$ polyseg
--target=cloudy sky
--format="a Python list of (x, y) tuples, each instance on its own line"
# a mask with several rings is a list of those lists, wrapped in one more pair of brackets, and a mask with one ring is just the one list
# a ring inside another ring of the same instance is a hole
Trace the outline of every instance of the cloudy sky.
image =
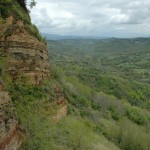
[(85, 36), (118, 37), (129, 37), (150, 36), (150, 0), (37, 0), (37, 5), (32, 9), (30, 14), (33, 22), (35, 24), (39, 27), (40, 32), (44, 33), (64, 35), (78, 35)]

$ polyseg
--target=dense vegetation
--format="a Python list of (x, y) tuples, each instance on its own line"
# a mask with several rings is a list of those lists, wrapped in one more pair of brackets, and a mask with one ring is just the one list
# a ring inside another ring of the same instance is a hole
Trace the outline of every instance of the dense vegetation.
[(65, 94), (69, 104), (69, 115), (79, 116), (90, 121), (94, 126), (94, 130), (95, 134), (102, 135), (115, 144), (121, 149), (130, 150), (148, 150), (150, 141), (150, 90), (150, 51), (149, 46), (150, 39), (136, 38), (138, 39), (117, 39), (95, 40), (70, 40), (52, 41), (48, 41), (48, 45), (50, 52), (51, 64), (53, 75), (58, 82), (63, 86)]
[(51, 49), (51, 53), (53, 62), (53, 64), (57, 64), (57, 66), (64, 70), (65, 73), (69, 76), (75, 76), (82, 82), (96, 91), (115, 96), (116, 98), (128, 101), (131, 104), (140, 107), (145, 108), (150, 110), (150, 100), (149, 102), (150, 94), (150, 56), (149, 58), (150, 52), (150, 48), (149, 50), (150, 44), (149, 45), (150, 39), (144, 39), (140, 38), (138, 39), (124, 39), (116, 40), (118, 39), (96, 40), (69, 40), (59, 41), (55, 43), (54, 41), (49, 41), (49, 48)]

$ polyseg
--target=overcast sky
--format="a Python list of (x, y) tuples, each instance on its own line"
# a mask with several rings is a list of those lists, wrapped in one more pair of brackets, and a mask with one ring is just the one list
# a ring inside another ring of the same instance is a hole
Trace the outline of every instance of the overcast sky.
[(150, 0), (37, 0), (37, 5), (32, 9), (30, 14), (33, 22), (35, 24), (39, 27), (40, 32), (45, 33), (53, 34), (68, 35), (99, 36), (104, 37), (129, 37), (150, 36)]

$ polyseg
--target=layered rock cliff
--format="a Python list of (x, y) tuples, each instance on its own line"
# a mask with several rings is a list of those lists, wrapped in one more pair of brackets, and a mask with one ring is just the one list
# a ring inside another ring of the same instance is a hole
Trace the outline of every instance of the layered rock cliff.
[[(41, 42), (28, 31), (26, 29), (22, 20), (17, 20), (15, 23), (15, 17), (14, 19), (11, 15), (10, 17), (6, 19), (4, 24), (3, 25), (0, 30), (2, 34), (0, 37), (0, 47), (10, 58), (8, 61), (8, 70), (12, 78), (13, 82), (18, 82), (15, 80), (23, 80), (27, 79), (26, 82), (28, 82), (32, 84), (38, 85), (45, 79), (49, 79), (50, 77), (49, 67), (48, 52), (45, 45)], [(7, 36), (8, 33), (6, 32), (11, 32)]]
[[(5, 64), (0, 63), (0, 150), (17, 150), (20, 146), (23, 140), (21, 134), (19, 130), (19, 126), (17, 116), (14, 109), (13, 103), (10, 96), (6, 86), (6, 82), (5, 76), (9, 76), (10, 82), (13, 84), (20, 84), (41, 85), (45, 80), (50, 79), (49, 61), (48, 56), (48, 52), (45, 44), (39, 34), (35, 26), (31, 24), (30, 18), (26, 9), (25, 2), (20, 0), (8, 1), (2, 1), (0, 3), (0, 51), (0, 55), (4, 54), (7, 58), (7, 61), (5, 58)], [(4, 72), (5, 69), (5, 74)]]

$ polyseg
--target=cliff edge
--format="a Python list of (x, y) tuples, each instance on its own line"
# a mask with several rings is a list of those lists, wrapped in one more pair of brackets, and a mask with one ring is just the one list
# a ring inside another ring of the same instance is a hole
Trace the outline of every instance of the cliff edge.
[(1, 0), (0, 3), (0, 150), (17, 150), (20, 146), (23, 140), (22, 135), (20, 131), (17, 117), (17, 113), (15, 111), (11, 97), (9, 93), (7, 85), (12, 84), (16, 85), (19, 84), (24, 84), (24, 85), (28, 84), (36, 86), (43, 84), (44, 80), (49, 80), (50, 78), (49, 62), (48, 53), (44, 39), (40, 36), (39, 32), (36, 27), (37, 26), (32, 25), (24, 0), (12, 0), (14, 1), (6, 0)]

